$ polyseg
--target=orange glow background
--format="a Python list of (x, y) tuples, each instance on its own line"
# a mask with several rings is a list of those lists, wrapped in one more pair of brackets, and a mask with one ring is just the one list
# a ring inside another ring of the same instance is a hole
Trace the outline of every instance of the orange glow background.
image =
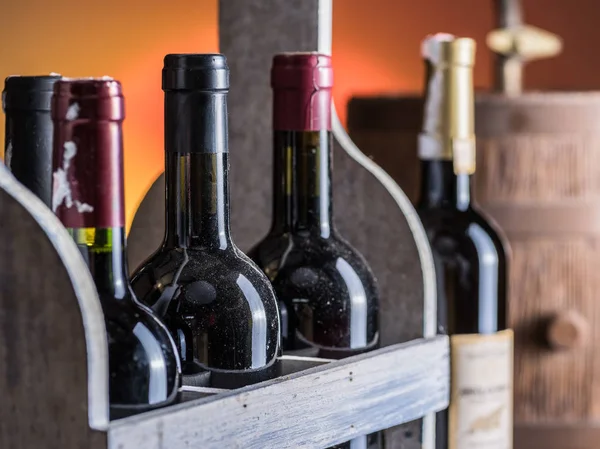
[[(176, 52), (218, 52), (217, 0), (104, 0), (100, 2), (82, 2), (78, 0), (2, 0), (0, 4), (0, 78), (15, 74), (29, 75), (57, 72), (67, 76), (112, 76), (123, 82), (127, 103), (127, 118), (125, 122), (125, 167), (127, 218), (128, 224), (146, 190), (163, 168), (163, 98), (160, 82), (163, 55)], [(487, 88), (491, 81), (491, 54), (484, 48), (485, 35), (493, 26), (492, 0), (368, 0), (334, 0), (333, 56), (336, 69), (335, 101), (341, 118), (345, 121), (347, 100), (354, 95), (413, 91), (421, 89), (422, 65), (419, 54), (420, 42), (425, 34), (442, 31), (473, 37), (480, 43), (474, 81), (478, 87)], [(531, 88), (600, 89), (600, 61), (596, 49), (600, 36), (597, 19), (600, 8), (599, 0), (526, 0), (525, 15), (529, 23), (557, 33), (565, 39), (565, 49), (560, 57), (530, 64), (526, 73), (526, 87)], [(0, 142), (4, 139), (4, 115), (0, 120)]]

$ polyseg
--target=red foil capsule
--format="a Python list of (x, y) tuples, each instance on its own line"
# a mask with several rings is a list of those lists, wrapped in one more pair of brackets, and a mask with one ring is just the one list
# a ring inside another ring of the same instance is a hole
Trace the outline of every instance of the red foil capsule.
[(53, 178), (52, 209), (66, 228), (83, 228), (90, 227), (101, 228), (120, 227), (124, 226), (123, 153), (122, 148), (122, 122), (124, 118), (124, 100), (120, 83), (110, 78), (99, 79), (64, 79), (55, 83), (51, 111), (54, 127), (53, 156)]
[(274, 56), (271, 72), (271, 86), (273, 90), (273, 129), (279, 131), (308, 131), (331, 130), (331, 104), (333, 80), (333, 72), (330, 56), (312, 52), (310, 53), (282, 53)]

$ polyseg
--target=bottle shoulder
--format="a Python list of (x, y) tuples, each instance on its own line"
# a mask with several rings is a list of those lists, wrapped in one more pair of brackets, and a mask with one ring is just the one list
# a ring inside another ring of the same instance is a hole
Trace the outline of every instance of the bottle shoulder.
[(154, 306), (164, 293), (168, 293), (189, 304), (205, 305), (209, 303), (220, 304), (226, 308), (228, 301), (232, 306), (241, 300), (246, 303), (257, 299), (268, 306), (267, 315), (275, 314), (276, 306), (275, 294), (267, 278), (251, 259), (233, 246), (223, 251), (192, 248), (164, 248), (158, 251), (140, 267), (132, 277), (132, 288), (140, 301), (156, 310)]
[(490, 235), (494, 240), (502, 238), (501, 231), (491, 219), (477, 207), (470, 206), (464, 210), (449, 208), (429, 208), (423, 209), (417, 208), (417, 212), (424, 226), (427, 231), (442, 231), (446, 232), (453, 231), (459, 234), (466, 232), (471, 227), (476, 227), (480, 228)]
[(109, 371), (111, 414), (116, 413), (126, 416), (136, 410), (150, 409), (174, 402), (181, 383), (181, 365), (175, 344), (165, 325), (148, 309), (134, 300), (121, 300), (103, 305), (108, 341)]
[(507, 250), (503, 236), (496, 226), (483, 214), (476, 208), (470, 207), (464, 211), (453, 209), (441, 209), (418, 210), (422, 222), (435, 254), (448, 256), (453, 255), (467, 257), (490, 255), (504, 263), (506, 259)]
[(311, 283), (318, 282), (322, 284), (324, 288), (338, 283), (359, 282), (364, 286), (370, 296), (378, 296), (377, 283), (373, 273), (363, 256), (342, 237), (336, 234), (325, 238), (288, 233), (288, 234), (269, 235), (253, 248), (249, 254), (262, 270), (266, 272), (269, 277), (277, 286), (285, 278), (303, 283), (312, 279)]
[(109, 339), (117, 340), (120, 339), (129, 340), (138, 344), (142, 344), (142, 340), (153, 339), (160, 344), (167, 353), (175, 354), (176, 350), (175, 345), (167, 328), (157, 315), (148, 307), (138, 301), (132, 294), (129, 298), (106, 303), (102, 302), (103, 311), (109, 332)]
[(254, 278), (262, 278), (260, 271), (256, 267), (253, 261), (236, 247), (232, 246), (224, 250), (218, 250), (199, 248), (185, 248), (181, 247), (173, 248), (161, 248), (146, 260), (135, 272), (132, 277), (132, 285), (137, 294), (135, 286), (141, 276), (151, 275), (155, 277), (160, 277), (180, 272), (179, 277), (198, 279), (208, 277), (212, 277), (217, 273), (222, 276), (227, 275), (224, 281), (235, 279), (239, 273)]
[(159, 249), (132, 277), (132, 287), (139, 300), (153, 310), (163, 319), (175, 340), (182, 360), (184, 372), (190, 372), (191, 366), (198, 363), (206, 369), (239, 370), (262, 368), (271, 364), (279, 352), (279, 333), (278, 306), (273, 288), (266, 276), (254, 263), (238, 251), (209, 251), (191, 248)]

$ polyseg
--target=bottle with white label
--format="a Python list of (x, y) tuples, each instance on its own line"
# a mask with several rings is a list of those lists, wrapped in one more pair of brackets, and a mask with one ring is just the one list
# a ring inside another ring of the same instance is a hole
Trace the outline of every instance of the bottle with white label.
[(472, 71), (475, 55), (475, 42), (468, 38), (458, 38), (444, 33), (425, 38), (422, 49), (426, 67), (426, 85), (422, 131), (419, 137), (418, 151), (421, 162), (421, 188), (417, 209), (428, 235), (433, 252), (438, 286), (438, 332), (451, 335), (451, 388), (450, 407), (436, 416), (436, 449), (512, 449), (513, 334), (506, 324), (507, 265), (504, 241), (496, 228), (471, 202), (471, 176), (475, 170), (474, 95)]

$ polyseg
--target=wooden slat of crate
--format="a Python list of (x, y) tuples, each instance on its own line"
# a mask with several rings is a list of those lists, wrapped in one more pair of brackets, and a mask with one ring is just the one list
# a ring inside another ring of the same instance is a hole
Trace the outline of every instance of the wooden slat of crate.
[(111, 423), (108, 435), (109, 449), (172, 449), (197, 448), (208, 449), (237, 448), (252, 449), (277, 448), (326, 447), (362, 435), (413, 420), (427, 413), (445, 408), (448, 402), (449, 357), (448, 337), (440, 336), (430, 339), (422, 339), (381, 349), (377, 351), (334, 362), (267, 382)]

